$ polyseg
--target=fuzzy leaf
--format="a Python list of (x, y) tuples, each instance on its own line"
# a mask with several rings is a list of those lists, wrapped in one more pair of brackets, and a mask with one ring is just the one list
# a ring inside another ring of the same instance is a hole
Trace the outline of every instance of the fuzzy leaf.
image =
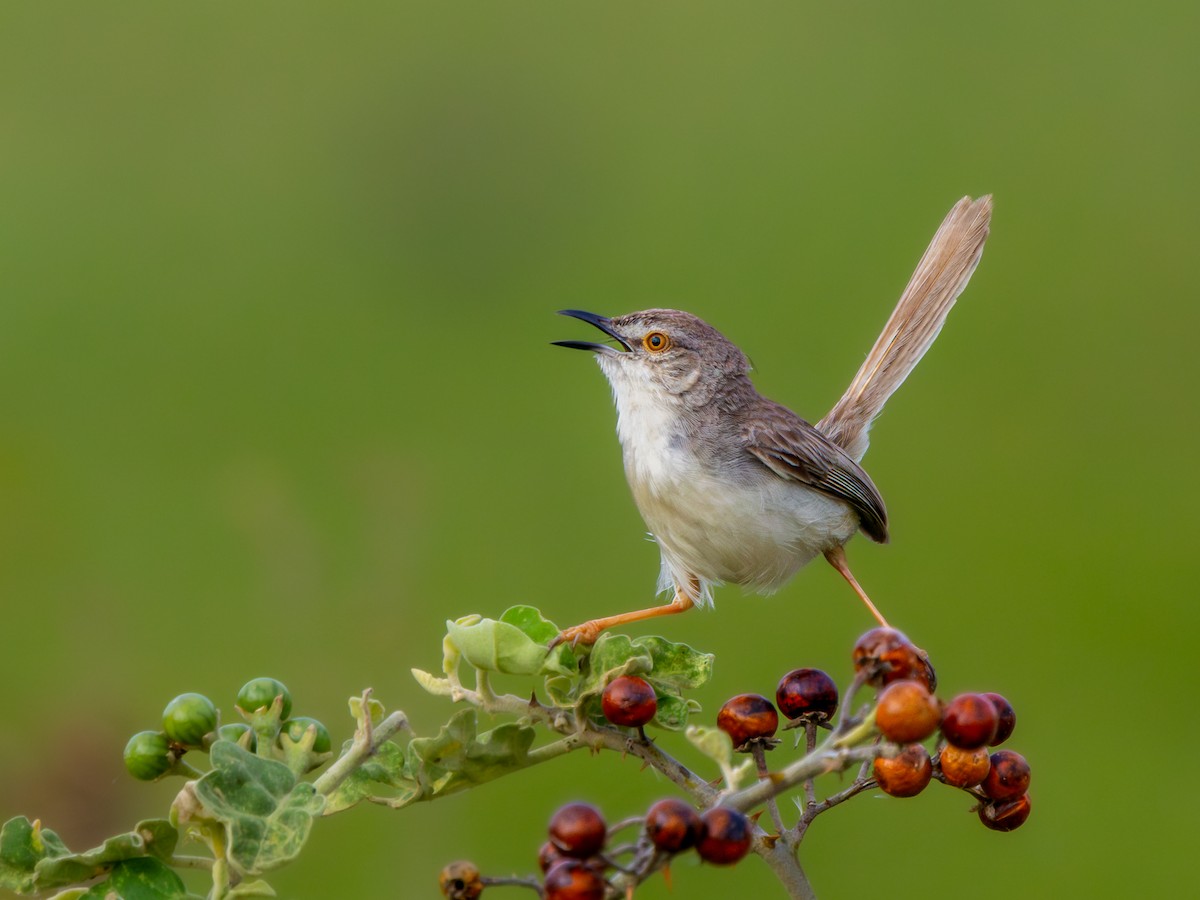
[(23, 816), (8, 820), (0, 830), (0, 887), (19, 893), (28, 893), (41, 888), (53, 886), (38, 882), (36, 868), (40, 862), (68, 855), (70, 851), (54, 831), (41, 828), (40, 823), (35, 823)]
[[(415, 780), (409, 776), (404, 748), (393, 742), (388, 741), (381, 744), (375, 753), (352, 772), (327, 799), (323, 814), (330, 815), (355, 805), (368, 797), (386, 797), (400, 805), (417, 797), (421, 791)], [(353, 741), (348, 741), (343, 747), (343, 754), (351, 748)]]
[(44, 859), (36, 865), (37, 885), (42, 889), (67, 885), (89, 880), (105, 873), (117, 862), (149, 856), (170, 860), (178, 840), (178, 832), (167, 820), (146, 820), (137, 824), (135, 831), (110, 837), (100, 846), (84, 852)]
[(474, 709), (465, 709), (456, 713), (434, 738), (413, 738), (408, 747), (408, 766), (421, 787), (421, 799), (430, 799), (485, 782), (528, 765), (528, 752), (536, 735), (533, 727), (517, 723), (507, 723), (485, 733), (476, 735), (477, 719)]
[(685, 644), (671, 642), (659, 636), (644, 636), (633, 640), (633, 645), (648, 652), (652, 661), (650, 680), (670, 686), (678, 690), (691, 690), (700, 687), (711, 678), (714, 654), (703, 653)]
[(227, 831), (229, 862), (243, 875), (253, 875), (279, 866), (297, 856), (307, 839), (313, 818), (321, 813), (325, 800), (309, 782), (298, 782), (290, 769), (282, 763), (258, 757), (231, 742), (220, 741), (213, 745), (210, 757), (213, 769), (195, 783), (195, 793), (205, 807), (206, 815), (221, 822)]
[(93, 886), (80, 900), (104, 900), (114, 895), (122, 900), (183, 900), (189, 896), (183, 883), (177, 874), (161, 861), (152, 857), (141, 857), (117, 863), (106, 880)]

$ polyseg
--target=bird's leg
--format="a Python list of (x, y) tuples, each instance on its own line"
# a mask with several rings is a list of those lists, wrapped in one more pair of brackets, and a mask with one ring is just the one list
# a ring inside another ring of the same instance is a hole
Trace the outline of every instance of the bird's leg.
[(690, 590), (683, 588), (677, 584), (674, 599), (669, 603), (662, 605), (591, 620), (562, 630), (550, 644), (551, 648), (563, 643), (573, 646), (580, 643), (591, 644), (597, 640), (601, 632), (612, 627), (656, 617), (684, 612), (694, 606), (694, 597), (698, 597), (700, 588), (698, 580), (691, 578), (689, 586)]
[(825, 552), (825, 558), (843, 577), (847, 581), (880, 624), (885, 627), (890, 627), (885, 619), (857, 581), (849, 569), (843, 546), (838, 546)]

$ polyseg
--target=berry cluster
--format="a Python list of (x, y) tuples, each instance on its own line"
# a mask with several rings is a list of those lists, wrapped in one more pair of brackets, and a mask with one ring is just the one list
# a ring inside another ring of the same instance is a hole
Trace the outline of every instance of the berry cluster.
[[(919, 794), (934, 777), (950, 786), (967, 790), (981, 801), (978, 811), (981, 822), (992, 830), (1011, 831), (1025, 822), (1031, 809), (1028, 794), (1030, 767), (1022, 755), (1007, 749), (988, 754), (988, 748), (1004, 743), (1015, 729), (1015, 710), (1002, 695), (994, 693), (963, 693), (944, 704), (935, 696), (936, 680), (927, 658), (898, 630), (880, 627), (872, 630), (859, 639), (854, 652), (855, 667), (861, 680), (881, 688), (875, 709), (875, 723), (882, 737), (901, 746), (897, 756), (879, 756), (873, 763), (873, 776), (879, 788), (892, 796), (909, 797)], [(935, 755), (931, 756), (922, 742), (936, 735)]]
[(263, 677), (250, 680), (238, 691), (236, 708), (245, 721), (220, 724), (220, 713), (210, 698), (198, 693), (184, 693), (171, 700), (162, 713), (162, 731), (141, 731), (131, 737), (124, 750), (124, 762), (129, 773), (140, 780), (152, 781), (172, 774), (195, 777), (201, 774), (182, 758), (190, 750), (206, 751), (218, 740), (231, 741), (251, 752), (259, 752), (259, 742), (263, 740), (271, 752), (258, 754), (279, 758), (301, 771), (308, 771), (330, 758), (332, 747), (330, 733), (320, 721), (306, 716), (291, 717), (292, 699), (286, 686), (276, 679)]
[[(550, 820), (548, 838), (538, 854), (541, 879), (485, 879), (470, 862), (455, 862), (442, 871), (442, 892), (451, 900), (476, 900), (486, 885), (518, 882), (537, 889), (543, 900), (596, 900), (625, 893), (660, 869), (669, 877), (668, 863), (677, 854), (694, 850), (703, 861), (720, 865), (735, 864), (754, 849), (772, 848), (780, 840), (795, 848), (815, 816), (873, 787), (895, 797), (913, 797), (935, 779), (976, 797), (979, 819), (989, 828), (1005, 832), (1019, 827), (1029, 817), (1029, 766), (1021, 755), (1009, 750), (989, 751), (1010, 737), (1016, 722), (1012, 706), (999, 694), (962, 693), (945, 704), (936, 696), (937, 678), (927, 656), (898, 630), (880, 626), (861, 636), (853, 649), (854, 680), (843, 698), (830, 675), (816, 668), (796, 668), (780, 678), (773, 701), (758, 693), (737, 694), (722, 705), (716, 717), (716, 727), (730, 739), (724, 751), (725, 790), (694, 790), (692, 802), (677, 798), (659, 800), (642, 815), (609, 829), (598, 809), (581, 801), (562, 806)], [(636, 675), (613, 676), (602, 692), (602, 711), (608, 726), (637, 729), (640, 744), (632, 740), (626, 746), (640, 755), (663, 753), (647, 741), (643, 727), (655, 717), (658, 703), (652, 683)], [(802, 729), (807, 756), (775, 772), (769, 768), (766, 753), (780, 746), (781, 713), (785, 729)], [(816, 775), (860, 764), (857, 779), (821, 801), (813, 785)], [(789, 828), (774, 798), (785, 790), (802, 785), (806, 795), (799, 821)], [(754, 757), (759, 787), (739, 789), (739, 774), (727, 761), (729, 748)], [(868, 686), (876, 690), (875, 703), (856, 712), (850, 707), (859, 690)], [(766, 830), (740, 810), (766, 806), (774, 829)], [(611, 844), (612, 834), (633, 823), (641, 827), (636, 841)], [(821, 747), (817, 747), (818, 728), (833, 732)]]
[[(537, 887), (544, 900), (602, 900), (612, 887), (607, 876), (611, 872), (624, 872), (638, 879), (666, 866), (675, 855), (694, 849), (703, 861), (719, 865), (734, 864), (749, 852), (755, 829), (750, 819), (735, 809), (715, 805), (701, 814), (690, 804), (678, 798), (667, 798), (654, 803), (642, 818), (629, 821), (642, 825), (636, 842), (610, 847), (611, 832), (599, 810), (587, 803), (573, 802), (560, 807), (549, 820), (548, 839), (539, 850), (538, 863), (543, 875), (540, 883), (519, 882)], [(457, 861), (443, 868), (439, 880), (443, 895), (451, 900), (476, 900), (487, 885), (515, 883), (513, 879), (485, 878), (470, 861)], [(618, 862), (623, 856), (633, 856), (628, 863)]]

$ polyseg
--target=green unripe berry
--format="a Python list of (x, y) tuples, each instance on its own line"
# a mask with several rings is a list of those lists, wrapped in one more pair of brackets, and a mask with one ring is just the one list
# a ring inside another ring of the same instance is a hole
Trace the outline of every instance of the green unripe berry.
[(204, 736), (216, 729), (217, 711), (211, 700), (199, 693), (185, 693), (176, 697), (169, 702), (163, 712), (163, 728), (169, 738), (176, 743), (189, 747), (202, 747)]
[(286, 734), (290, 740), (297, 743), (302, 740), (309, 726), (316, 726), (316, 734), (312, 750), (315, 754), (329, 752), (332, 746), (331, 737), (326, 727), (319, 721), (313, 718), (304, 716), (299, 716), (282, 723), (282, 733)]
[(276, 696), (282, 696), (282, 709), (280, 715), (280, 719), (287, 719), (292, 709), (292, 700), (286, 686), (281, 682), (273, 678), (263, 677), (253, 679), (245, 684), (238, 692), (237, 705), (248, 714), (260, 709), (270, 707)]
[(125, 765), (130, 774), (139, 780), (152, 781), (162, 776), (171, 769), (175, 761), (170, 746), (170, 741), (166, 734), (161, 732), (143, 731), (132, 736), (125, 747), (124, 754)]
[(236, 743), (240, 743), (244, 734), (250, 735), (246, 749), (254, 752), (257, 743), (256, 736), (250, 726), (243, 722), (237, 722), (220, 726), (217, 730), (216, 735), (217, 740), (227, 740)]

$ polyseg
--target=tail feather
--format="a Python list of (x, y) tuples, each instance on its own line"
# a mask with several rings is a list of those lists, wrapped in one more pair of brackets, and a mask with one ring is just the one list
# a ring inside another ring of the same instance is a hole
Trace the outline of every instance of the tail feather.
[(988, 195), (974, 201), (964, 196), (948, 213), (916, 268), (897, 305), (879, 337), (845, 393), (816, 426), (857, 461), (865, 454), (869, 443), (869, 429), (888, 399), (909, 374), (935, 340), (951, 308), (966, 286), (981, 257), (988, 233), (993, 199)]

